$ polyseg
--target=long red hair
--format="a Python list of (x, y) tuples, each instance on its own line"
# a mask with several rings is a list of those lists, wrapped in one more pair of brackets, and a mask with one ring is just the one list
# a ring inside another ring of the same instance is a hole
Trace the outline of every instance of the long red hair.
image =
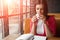
[(39, 4), (43, 4), (44, 8), (44, 16), (46, 16), (47, 18), (48, 14), (47, 16), (48, 12), (48, 9), (47, 0), (38, 0), (38, 1), (35, 6), (36, 9), (36, 5)]

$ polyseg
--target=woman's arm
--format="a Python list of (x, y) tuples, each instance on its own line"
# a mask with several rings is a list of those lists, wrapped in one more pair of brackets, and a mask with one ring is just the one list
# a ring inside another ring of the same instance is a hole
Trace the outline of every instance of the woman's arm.
[(48, 37), (52, 37), (53, 35), (47, 24), (43, 24), (45, 25), (46, 33), (47, 38)]
[(56, 24), (54, 16), (51, 16), (48, 21), (49, 22), (45, 22), (46, 34), (47, 37), (50, 37), (55, 35), (56, 31)]
[(36, 16), (33, 16), (32, 20), (31, 18), (30, 27), (30, 33), (35, 34), (36, 32), (36, 20), (37, 22)]
[(35, 34), (35, 32), (36, 28), (34, 23), (32, 23), (31, 28), (31, 32), (29, 33)]

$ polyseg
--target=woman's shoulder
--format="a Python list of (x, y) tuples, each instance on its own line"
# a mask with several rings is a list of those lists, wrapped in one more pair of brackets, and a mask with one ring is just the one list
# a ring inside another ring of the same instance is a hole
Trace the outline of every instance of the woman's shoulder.
[(55, 19), (55, 16), (53, 15), (49, 15), (48, 18), (50, 20)]
[(53, 15), (49, 15), (47, 20), (54, 21), (55, 20), (55, 16)]

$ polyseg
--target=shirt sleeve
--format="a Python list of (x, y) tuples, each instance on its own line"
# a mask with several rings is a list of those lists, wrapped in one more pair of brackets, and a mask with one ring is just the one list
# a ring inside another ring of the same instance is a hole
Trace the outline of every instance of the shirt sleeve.
[(32, 27), (33, 23), (34, 22), (30, 21), (30, 33), (32, 31)]
[(48, 21), (49, 26), (48, 24), (49, 28), (53, 34), (54, 36), (56, 33), (56, 22), (54, 16), (51, 16)]
[[(35, 29), (35, 26), (36, 26), (37, 22), (34, 22), (34, 23), (32, 21), (30, 21), (30, 32), (32, 32), (34, 30), (34, 32), (36, 34), (36, 29)], [(34, 27), (33, 27), (33, 24), (34, 24)], [(34, 23), (35, 23), (35, 24)]]
[(30, 33), (32, 30), (31, 31), (32, 28), (32, 24), (33, 24), (31, 20), (30, 22)]

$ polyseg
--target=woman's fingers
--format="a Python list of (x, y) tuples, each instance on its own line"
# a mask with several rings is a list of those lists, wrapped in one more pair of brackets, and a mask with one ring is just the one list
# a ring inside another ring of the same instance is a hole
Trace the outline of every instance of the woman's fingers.
[(32, 19), (33, 23), (34, 22), (37, 20), (36, 16), (33, 16)]

